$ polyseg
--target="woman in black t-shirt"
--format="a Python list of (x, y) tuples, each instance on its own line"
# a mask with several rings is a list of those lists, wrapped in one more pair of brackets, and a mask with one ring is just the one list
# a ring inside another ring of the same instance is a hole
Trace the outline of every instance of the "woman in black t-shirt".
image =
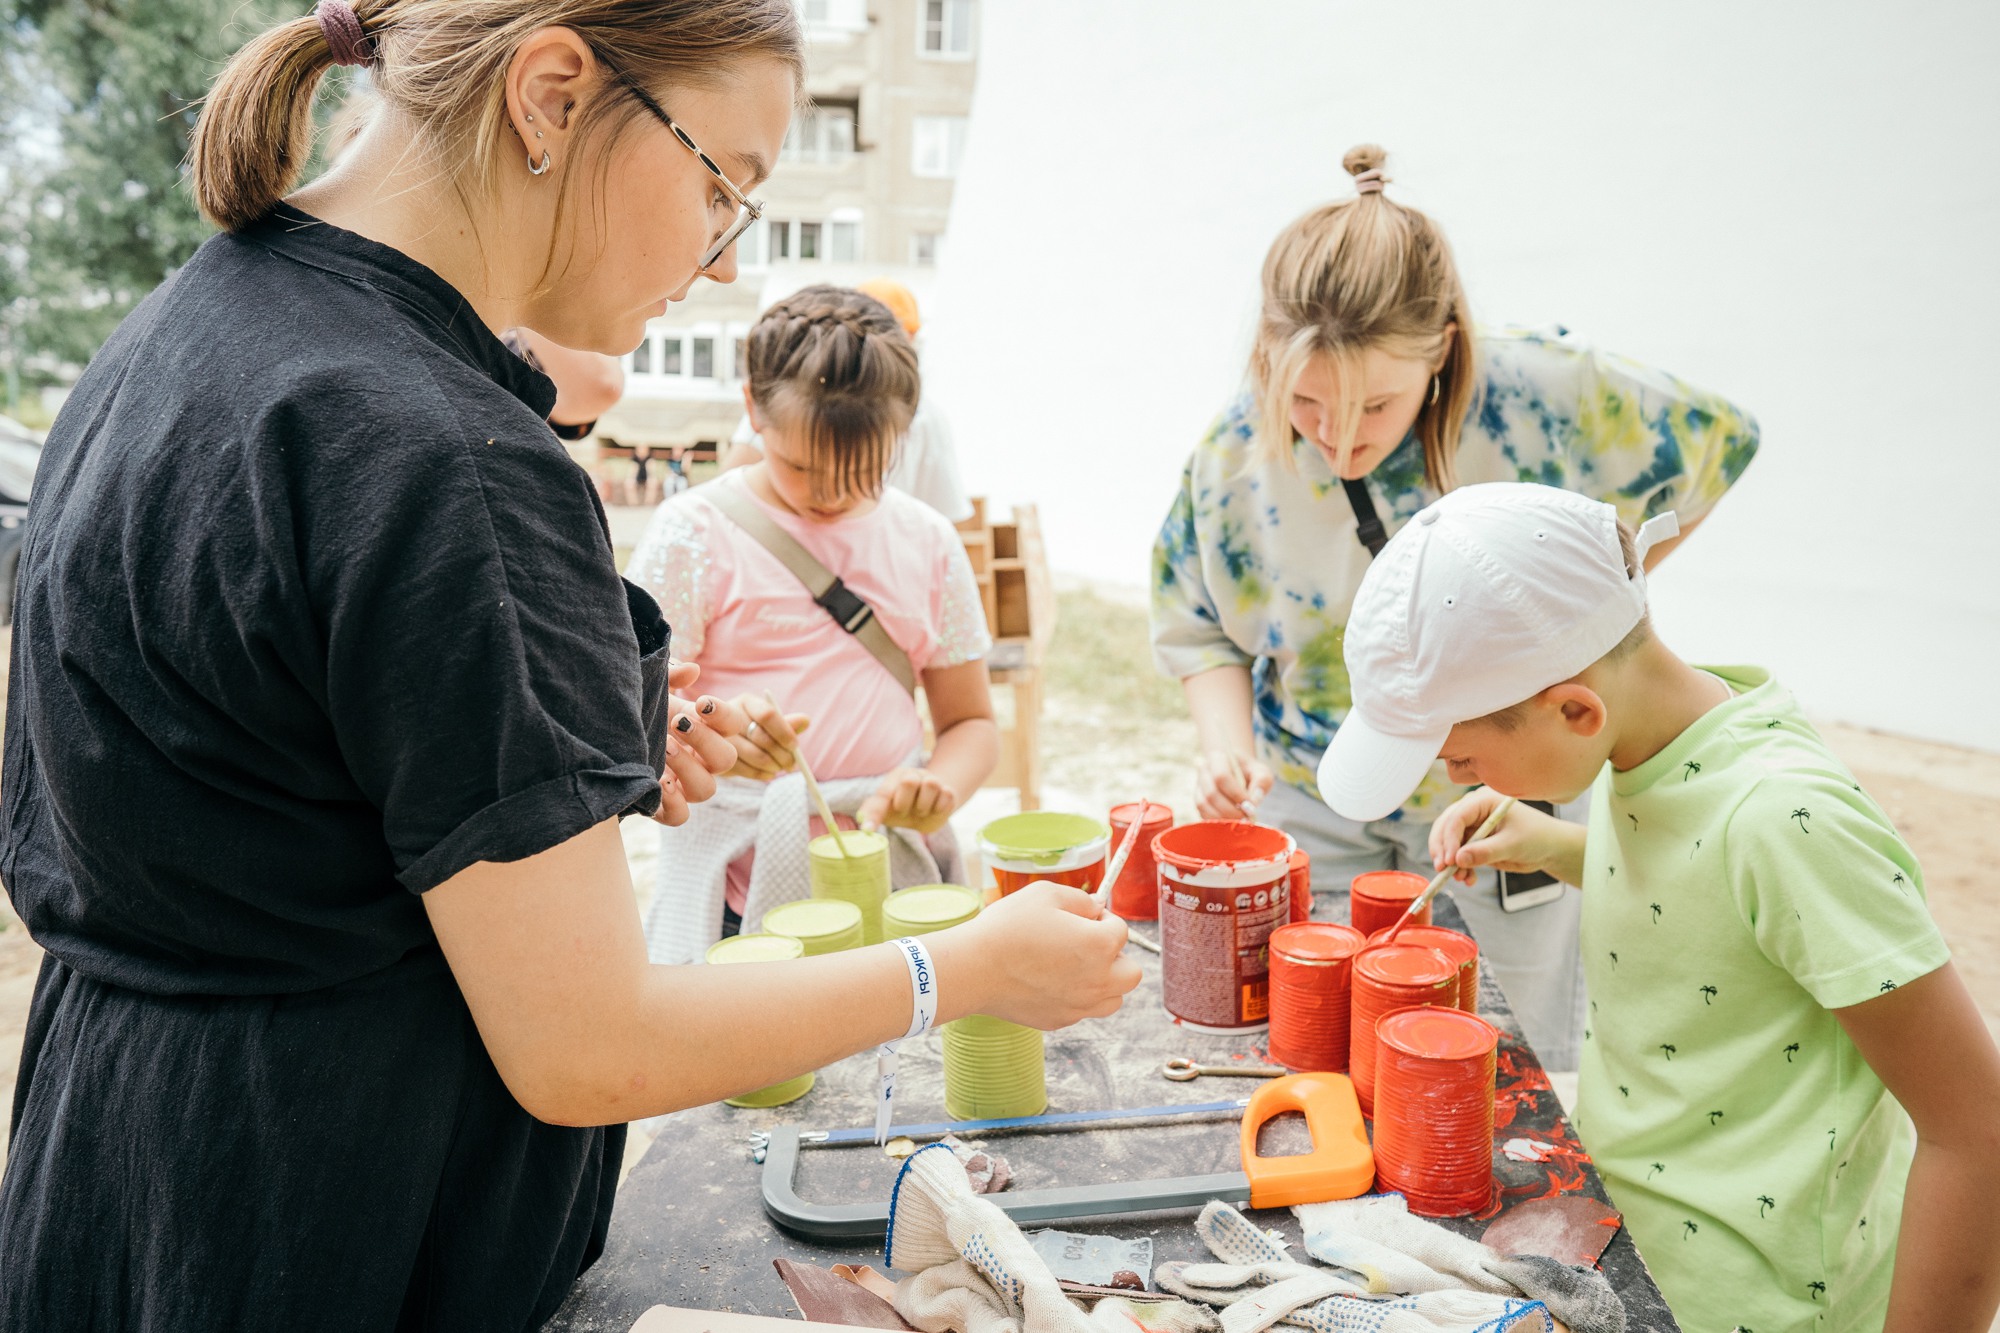
[[(928, 973), (888, 945), (784, 964), (685, 969), (648, 966), (616, 820), (633, 811), (678, 821), (732, 758), (728, 707), (667, 698), (667, 629), (651, 600), (618, 579), (595, 494), (546, 427), (553, 386), (494, 336), (526, 325), (566, 346), (619, 354), (699, 277), (730, 282), (744, 196), (777, 157), (801, 77), (800, 40), (790, 0), (333, 0), (247, 45), (218, 79), (196, 132), (191, 177), (204, 212), (225, 229), (125, 321), (83, 375), (47, 443), (21, 561), (0, 807), (0, 877), (46, 955), (26, 1032), (0, 1207), (0, 1330), (525, 1330), (539, 1326), (602, 1247), (626, 1121), (766, 1085), (905, 1034), (914, 1014), (987, 1012), (1050, 1028), (1112, 1010), (1138, 974), (1084, 895), (1047, 886), (1015, 895), (967, 926), (929, 937)], [(332, 173), (281, 203), (307, 153), (312, 90), (332, 63), (370, 63), (385, 106)]]

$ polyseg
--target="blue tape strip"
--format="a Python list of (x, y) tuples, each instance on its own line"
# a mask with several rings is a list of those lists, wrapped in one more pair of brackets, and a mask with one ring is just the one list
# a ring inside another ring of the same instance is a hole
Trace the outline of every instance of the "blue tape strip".
[[(911, 1136), (984, 1131), (1007, 1128), (1044, 1126), (1241, 1111), (1248, 1104), (1246, 1099), (1140, 1108), (1130, 1110), (1059, 1113), (1001, 1119), (942, 1122), (912, 1125), (892, 1126), (888, 1132), (892, 1136)], [(816, 1144), (831, 1145), (874, 1141), (875, 1130), (870, 1128), (828, 1131)]]

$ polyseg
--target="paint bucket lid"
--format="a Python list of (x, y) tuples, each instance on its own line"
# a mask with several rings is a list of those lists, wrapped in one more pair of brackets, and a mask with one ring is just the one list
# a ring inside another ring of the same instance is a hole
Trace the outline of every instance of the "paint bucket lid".
[(894, 892), (884, 901), (883, 912), (885, 921), (905, 931), (925, 932), (944, 929), (968, 921), (977, 914), (981, 906), (980, 896), (970, 888), (947, 884), (913, 886)]
[(768, 933), (754, 933), (725, 938), (709, 946), (705, 955), (706, 962), (714, 964), (794, 960), (803, 956), (804, 948), (802, 942), (791, 936)]
[(823, 834), (812, 839), (809, 844), (810, 855), (815, 858), (832, 861), (859, 860), (887, 853), (887, 837), (880, 833), (861, 830), (843, 830), (837, 840), (832, 834)]
[(1163, 874), (1177, 882), (1203, 887), (1243, 887), (1267, 885), (1289, 874), (1290, 859), (1295, 847), (1293, 840), (1279, 829), (1246, 821), (1202, 820), (1167, 830), (1155, 838), (1153, 848)]
[(861, 908), (851, 901), (828, 898), (814, 898), (785, 903), (770, 909), (764, 914), (763, 925), (768, 933), (792, 937), (805, 942), (810, 950), (812, 944), (859, 933), (863, 918)]
[(1421, 875), (1406, 871), (1370, 871), (1357, 876), (1351, 881), (1351, 894), (1379, 900), (1407, 902), (1418, 896), (1428, 886), (1429, 880)]
[(1444, 1060), (1462, 1060), (1480, 1057), (1497, 1048), (1499, 1033), (1493, 1025), (1474, 1015), (1452, 1008), (1423, 1007), (1399, 1010), (1378, 1020), (1376, 1030), (1379, 1040), (1401, 1052), (1414, 1056)]
[(1144, 828), (1157, 825), (1172, 826), (1174, 816), (1171, 807), (1156, 802), (1138, 801), (1111, 806), (1109, 813), (1110, 822), (1119, 828), (1128, 827), (1136, 821)]
[(1355, 964), (1357, 974), (1379, 983), (1401, 986), (1435, 986), (1457, 982), (1458, 965), (1429, 946), (1396, 944), (1369, 946), (1358, 957)]
[(1368, 946), (1359, 931), (1348, 925), (1328, 922), (1299, 922), (1278, 927), (1268, 938), (1271, 955), (1306, 964), (1330, 964), (1350, 958)]
[(989, 863), (1025, 873), (1045, 873), (1074, 869), (1103, 860), (1110, 837), (1110, 829), (1100, 821), (1080, 815), (1038, 811), (1006, 816), (989, 822), (980, 831), (979, 840), (983, 856)]

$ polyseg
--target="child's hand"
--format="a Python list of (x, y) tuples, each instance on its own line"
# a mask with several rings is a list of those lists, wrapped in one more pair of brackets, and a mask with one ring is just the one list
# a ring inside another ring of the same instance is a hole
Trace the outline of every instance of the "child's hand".
[(885, 825), (909, 828), (929, 835), (944, 826), (958, 804), (957, 794), (935, 774), (924, 768), (898, 768), (885, 775), (876, 791), (860, 808), (856, 818), (863, 829), (874, 829)]
[(768, 782), (795, 768), (798, 755), (798, 735), (809, 727), (809, 717), (803, 714), (784, 714), (763, 695), (747, 693), (732, 701), (732, 705), (747, 714), (748, 720), (741, 734), (731, 737), (736, 753), (736, 761), (728, 775)]
[(1274, 777), (1270, 770), (1258, 760), (1223, 750), (1212, 750), (1204, 753), (1197, 762), (1197, 810), (1203, 819), (1239, 820), (1253, 818), (1256, 805), (1273, 789)]
[(1465, 795), (1439, 815), (1432, 825), (1428, 843), (1436, 871), (1453, 864), (1459, 868), (1453, 878), (1468, 886), (1475, 881), (1477, 868), (1489, 868), (1514, 873), (1559, 870), (1565, 829), (1581, 834), (1581, 829), (1517, 802), (1504, 816), (1499, 827), (1486, 838), (1470, 843), (1463, 841), (1475, 833), (1505, 797), (1489, 788), (1479, 788)]

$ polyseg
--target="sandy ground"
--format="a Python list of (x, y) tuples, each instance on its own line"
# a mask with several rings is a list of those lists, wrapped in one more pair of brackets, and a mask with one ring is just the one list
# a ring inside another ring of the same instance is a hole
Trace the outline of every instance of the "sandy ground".
[[(1061, 593), (1061, 620), (1046, 670), (1044, 806), (1102, 814), (1111, 804), (1144, 796), (1172, 805), (1183, 818), (1192, 814), (1193, 785), (1189, 761), (1195, 738), (1177, 687), (1150, 671), (1143, 606), (1129, 593), (1071, 586)], [(1822, 728), (1832, 746), (1892, 817), (1922, 860), (1931, 907), (1991, 1030), (2000, 1035), (2000, 911), (1987, 887), (2000, 857), (2000, 757), (1833, 725)], [(0, 902), (0, 1105), (9, 1105), (40, 952), (5, 904)], [(655, 832), (644, 820), (628, 820), (624, 832), (641, 908), (651, 897)], [(955, 821), (967, 836), (987, 819), (1018, 807), (1014, 792), (991, 790), (979, 794)], [(634, 1158), (645, 1145), (634, 1138)]]

